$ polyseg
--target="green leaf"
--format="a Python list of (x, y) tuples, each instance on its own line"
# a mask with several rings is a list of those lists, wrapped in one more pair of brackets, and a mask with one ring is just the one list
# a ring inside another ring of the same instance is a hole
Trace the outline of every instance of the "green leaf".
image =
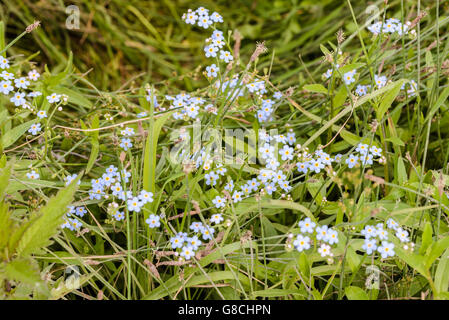
[(316, 221), (316, 218), (315, 218), (310, 210), (304, 206), (298, 203), (293, 201), (283, 200), (267, 199), (261, 200), (259, 205), (263, 208), (281, 208), (295, 210), (299, 211), (303, 213), (308, 217), (314, 221)]
[(429, 121), (438, 110), (447, 100), (449, 96), (449, 86), (447, 86), (442, 92), (435, 103), (431, 108), (426, 117), (424, 121), (426, 122)]
[(441, 256), (441, 255), (449, 246), (449, 236), (435, 242), (431, 245), (427, 251), (426, 260), (426, 266), (428, 270), (437, 258)]
[(395, 137), (386, 138), (385, 140), (392, 143), (393, 144), (399, 146), (405, 146), (405, 144), (399, 137), (393, 136)]
[(345, 288), (345, 293), (348, 299), (351, 300), (369, 300), (369, 298), (365, 291), (362, 289), (358, 287), (354, 286), (349, 286)]
[[(92, 131), (94, 132), (90, 132), (92, 147), (89, 158), (86, 168), (86, 173), (88, 173), (92, 168), (95, 162), (99, 152), (100, 147), (98, 135), (99, 135), (99, 131)], [(98, 115), (95, 115), (92, 121), (92, 129), (98, 129), (99, 127), (99, 119)]]
[(328, 94), (328, 91), (323, 85), (319, 84), (311, 84), (307, 85), (304, 85), (304, 89), (310, 92), (315, 92), (319, 93)]
[(344, 86), (341, 86), (333, 98), (333, 101), (332, 101), (334, 109), (337, 110), (343, 105), (346, 100), (348, 93), (346, 86), (342, 85)]
[(410, 253), (404, 250), (400, 247), (399, 246), (395, 246), (395, 251), (399, 258), (406, 262), (407, 264), (427, 278), (429, 278), (429, 273), (425, 265), (425, 259), (424, 257), (417, 254)]
[(355, 272), (359, 266), (360, 262), (360, 258), (352, 247), (353, 246), (348, 246), (346, 256), (348, 263), (352, 272)]
[(87, 99), (84, 95), (79, 92), (75, 90), (64, 87), (58, 86), (57, 87), (53, 87), (52, 86), (51, 91), (56, 93), (59, 94), (64, 94), (68, 96), (68, 101), (76, 105), (82, 106), (88, 109), (92, 108), (93, 105), (92, 102)]
[(3, 169), (0, 169), (0, 201), (4, 200), (5, 192), (9, 184), (9, 180), (12, 172), (12, 163), (8, 163)]
[(14, 143), (29, 129), (30, 129), (31, 125), (37, 121), (35, 120), (31, 120), (27, 122), (26, 122), (15, 127), (11, 130), (7, 131), (1, 138), (1, 144), (3, 148), (6, 148)]
[(353, 63), (344, 66), (340, 68), (339, 67), (339, 72), (343, 75), (348, 72), (354, 70), (355, 70), (364, 66), (366, 65), (363, 63)]
[(399, 93), (401, 89), (401, 86), (408, 80), (402, 79), (397, 81), (392, 85), (392, 86), (383, 96), (381, 100), (381, 102), (377, 110), (377, 119), (380, 121), (383, 117), (386, 112), (396, 98)]
[(427, 222), (424, 227), (424, 232), (423, 230), (421, 249), (420, 247), (419, 253), (423, 256), (429, 246), (432, 242), (432, 236), (433, 232), (432, 230), (432, 226), (430, 222)]
[(13, 231), (12, 225), (14, 221), (10, 218), (11, 214), (9, 210), (8, 206), (4, 201), (0, 201), (0, 249), (3, 249), (6, 245), (10, 239), (11, 232)]
[(304, 277), (308, 280), (310, 276), (310, 264), (306, 255), (303, 251), (300, 255), (298, 263), (299, 263), (299, 268)]
[(302, 295), (302, 294), (299, 290), (291, 289), (267, 289), (265, 290), (254, 291), (252, 294), (253, 299), (254, 298), (259, 297), (267, 297), (271, 298), (278, 297), (284, 297), (287, 295), (294, 294), (298, 294)]
[(5, 274), (8, 279), (13, 280), (20, 283), (23, 283), (34, 286), (41, 282), (40, 276), (38, 271), (33, 265), (32, 261), (25, 259), (16, 259), (6, 264), (5, 270)]
[(396, 166), (397, 176), (398, 181), (400, 185), (404, 185), (408, 178), (404, 163), (402, 157), (398, 157)]
[(449, 249), (446, 249), (439, 262), (436, 270), (435, 277), (434, 281), (435, 287), (438, 293), (448, 291), (449, 285)]
[[(149, 191), (155, 194), (156, 166), (156, 160), (158, 141), (159, 135), (163, 125), (168, 119), (172, 113), (168, 112), (154, 122), (154, 119), (150, 119), (150, 123), (149, 134), (146, 141), (144, 155), (143, 184), (143, 188), (147, 191)], [(144, 210), (145, 220), (150, 214), (148, 210)], [(150, 116), (153, 116), (154, 107), (151, 103), (151, 109)], [(146, 205), (151, 207), (151, 204)]]
[(67, 206), (72, 202), (74, 194), (78, 188), (77, 184), (81, 176), (78, 176), (65, 188), (59, 191), (56, 196), (51, 198), (48, 202), (33, 219), (32, 223), (30, 223), (28, 227), (23, 233), (17, 247), (17, 254), (20, 256), (26, 256), (41, 248), (48, 246), (50, 243), (50, 238), (56, 234), (63, 221), (63, 216), (67, 211)]
[(0, 52), (3, 51), (6, 45), (5, 40), (5, 25), (3, 21), (0, 21)]
[(61, 72), (55, 75), (51, 75), (49, 71), (47, 66), (45, 64), (45, 68), (46, 72), (44, 76), (43, 81), (48, 87), (52, 87), (58, 85), (72, 72), (73, 62), (73, 55), (72, 51), (70, 51), (69, 56), (67, 63), (67, 65), (63, 72)]
[(449, 300), (449, 292), (445, 291), (447, 292), (440, 292), (436, 295), (436, 299), (441, 300)]

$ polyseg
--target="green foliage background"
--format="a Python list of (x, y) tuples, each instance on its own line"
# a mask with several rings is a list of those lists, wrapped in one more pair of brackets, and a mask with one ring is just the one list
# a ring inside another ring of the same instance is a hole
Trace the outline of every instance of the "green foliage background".
[[(280, 212), (312, 214), (318, 212), (323, 219), (344, 221), (337, 201), (325, 203), (327, 182), (320, 180), (299, 187), (295, 195), (298, 204), (275, 200), (266, 202), (258, 231), (265, 230), (272, 249), (259, 253), (262, 245), (252, 242), (240, 243), (241, 234), (231, 234), (229, 244), (198, 262), (199, 269), (188, 268), (184, 274), (185, 288), (225, 281), (243, 290), (239, 294), (229, 287), (219, 291), (196, 289), (182, 291), (181, 298), (341, 298), (358, 299), (427, 296), (430, 290), (435, 298), (448, 298), (448, 239), (447, 208), (449, 201), (440, 191), (448, 188), (449, 128), (448, 98), (449, 6), (447, 1), (422, 0), (388, 1), (388, 16), (413, 21), (418, 7), (428, 13), (421, 19), (419, 36), (406, 44), (398, 42), (377, 43), (368, 50), (376, 58), (371, 67), (376, 71), (388, 60), (385, 73), (408, 79), (422, 79), (421, 97), (411, 105), (399, 103), (392, 106), (401, 82), (394, 82), (384, 92), (374, 95), (378, 108), (357, 111), (341, 134), (343, 140), (332, 145), (332, 151), (338, 152), (356, 144), (359, 138), (369, 139), (369, 123), (376, 118), (383, 123), (382, 141), (388, 148), (386, 168), (373, 173), (385, 179), (385, 185), (372, 187), (372, 193), (361, 191), (372, 186), (361, 182), (356, 175), (343, 177), (346, 184), (344, 206), (360, 214), (358, 223), (380, 206), (415, 230), (414, 239), (421, 244), (417, 253), (409, 254), (398, 248), (399, 262), (383, 264), (384, 269), (398, 267), (386, 277), (395, 290), (367, 294), (363, 289), (362, 267), (366, 257), (355, 253), (361, 242), (336, 250), (347, 257), (336, 265), (311, 266), (320, 257), (313, 255), (282, 263), (289, 258), (281, 244), (279, 234), (288, 232), (295, 218), (275, 215)], [(0, 17), (6, 26), (6, 43), (10, 42), (36, 19), (43, 24), (9, 49), (9, 56), (32, 56), (34, 61), (50, 65), (53, 75), (46, 78), (46, 85), (70, 94), (74, 107), (57, 119), (59, 124), (69, 126), (83, 118), (82, 126), (101, 127), (97, 112), (113, 99), (123, 109), (134, 104), (123, 93), (137, 94), (142, 82), (173, 90), (195, 90), (207, 83), (198, 70), (208, 63), (203, 57), (204, 33), (191, 31), (179, 18), (187, 9), (202, 6), (221, 13), (225, 22), (223, 29), (236, 30), (242, 35), (241, 58), (247, 62), (257, 42), (265, 39), (269, 52), (259, 58), (256, 69), (271, 76), (271, 81), (281, 89), (294, 88), (292, 99), (311, 114), (306, 117), (292, 105), (284, 108), (278, 124), (291, 123), (299, 136), (311, 141), (311, 147), (327, 143), (333, 134), (334, 115), (323, 96), (321, 75), (329, 66), (323, 62), (323, 46), (329, 49), (336, 43), (336, 31), (343, 29), (347, 37), (342, 49), (353, 57), (362, 59), (363, 54), (359, 38), (370, 37), (366, 30), (358, 32), (354, 17), (360, 26), (369, 16), (365, 10), (369, 5), (384, 6), (384, 1), (351, 1), (319, 1), (280, 0), (270, 1), (114, 1), (3, 0), (0, 10)], [(113, 228), (107, 226), (105, 230), (91, 226), (93, 231), (85, 242), (71, 235), (57, 235), (58, 251), (39, 256), (46, 270), (61, 262), (79, 265), (86, 276), (81, 280), (89, 285), (86, 294), (96, 298), (100, 292), (110, 299), (138, 298), (155, 299), (176, 297), (180, 284), (179, 275), (167, 270), (162, 274), (149, 279), (142, 264), (147, 252), (137, 252), (135, 256), (119, 256), (118, 261), (107, 259), (101, 272), (94, 265), (82, 264), (88, 256), (116, 254), (125, 241), (120, 235), (112, 240), (104, 235)], [(134, 174), (141, 163), (151, 190), (170, 190), (174, 211), (191, 208), (180, 199), (184, 190), (184, 178), (155, 163), (158, 151), (168, 134), (163, 119), (148, 124), (155, 142), (147, 139), (145, 153), (135, 159)], [(77, 152), (86, 156), (86, 174), (95, 170), (94, 162), (100, 152), (106, 163), (118, 155), (100, 143), (103, 134), (75, 135), (57, 147), (71, 149), (73, 139)], [(249, 278), (231, 268), (206, 267), (213, 261), (241, 249), (246, 258), (254, 254), (272, 257), (268, 270), (257, 258), (252, 266), (244, 259), (235, 264), (255, 277)], [(8, 274), (11, 279), (32, 283), (37, 279), (37, 261), (25, 255), (35, 251), (24, 249), (8, 262), (18, 261), (15, 269)], [(80, 30), (67, 30), (66, 25), (65, 5), (76, 4), (81, 12)], [(9, 133), (2, 127), (2, 144), (4, 148), (14, 146), (29, 124)], [(60, 286), (58, 290), (38, 292), (37, 297), (74, 298), (79, 292), (69, 295), (70, 290)], [(298, 274), (309, 277), (310, 291), (297, 289)], [(332, 101), (342, 110), (346, 98), (333, 91)], [(259, 212), (251, 204), (239, 212), (244, 217)], [(26, 170), (28, 163), (19, 159), (14, 169)], [(7, 217), (9, 210), (1, 202), (0, 218)], [(26, 259), (33, 268), (22, 273), (25, 264), (19, 259)], [(48, 182), (47, 188), (58, 189), (63, 185)], [(123, 281), (125, 268), (133, 283)], [(22, 210), (14, 217), (28, 221)], [(15, 192), (24, 190), (13, 184), (9, 188)], [(77, 166), (75, 157), (65, 164)], [(155, 175), (168, 178), (156, 183)], [(49, 200), (40, 192), (42, 205)], [(133, 249), (137, 250), (142, 242), (136, 241)], [(388, 213), (379, 212), (379, 217), (386, 218)], [(98, 110), (92, 101), (102, 103)], [(190, 181), (193, 190), (200, 185)], [(316, 194), (313, 200), (303, 194)], [(205, 201), (209, 195), (196, 195)], [(12, 270), (4, 264), (0, 269)], [(30, 293), (23, 289), (23, 297)]]

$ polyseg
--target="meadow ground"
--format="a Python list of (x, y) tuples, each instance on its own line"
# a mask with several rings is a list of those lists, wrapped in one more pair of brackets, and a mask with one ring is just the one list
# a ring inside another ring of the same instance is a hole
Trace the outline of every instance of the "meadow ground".
[(77, 0), (69, 5), (57, 0), (2, 0), (0, 14), (0, 299), (169, 299), (184, 300), (235, 299), (323, 300), (352, 299), (449, 299), (449, 43), (449, 2), (436, 0), (355, 1), (351, 0), (195, 1), (102, 1)]

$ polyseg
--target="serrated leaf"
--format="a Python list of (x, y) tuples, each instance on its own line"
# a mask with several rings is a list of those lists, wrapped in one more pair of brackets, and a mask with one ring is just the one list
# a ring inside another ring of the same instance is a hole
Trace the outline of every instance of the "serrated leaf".
[(50, 238), (56, 234), (63, 221), (63, 216), (67, 210), (67, 206), (72, 202), (74, 194), (78, 187), (77, 183), (81, 177), (79, 176), (66, 187), (58, 192), (56, 196), (51, 198), (48, 202), (39, 212), (34, 220), (23, 233), (17, 247), (17, 254), (20, 256), (26, 256), (41, 248), (45, 247), (50, 244)]
[(6, 148), (14, 143), (19, 139), (20, 139), (25, 132), (29, 129), (30, 129), (31, 125), (36, 122), (36, 120), (32, 120), (25, 123), (23, 123), (6, 132), (1, 138), (1, 144), (3, 148)]
[(8, 279), (13, 280), (20, 283), (24, 283), (33, 286), (41, 282), (40, 276), (38, 271), (33, 265), (31, 260), (25, 259), (16, 259), (6, 264), (5, 269), (5, 274)]

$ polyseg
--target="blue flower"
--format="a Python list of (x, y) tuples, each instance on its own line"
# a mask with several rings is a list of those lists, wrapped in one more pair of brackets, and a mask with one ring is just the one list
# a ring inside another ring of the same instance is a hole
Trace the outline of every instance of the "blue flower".
[(302, 233), (313, 233), (313, 231), (316, 225), (317, 224), (310, 219), (308, 217), (298, 223), (298, 227), (299, 226)]
[(151, 214), (147, 220), (146, 218), (146, 222), (149, 226), (149, 228), (153, 228), (161, 226), (160, 225), (160, 217), (156, 215), (152, 214)]
[(228, 51), (226, 51), (220, 50), (220, 59), (227, 63), (228, 63), (233, 60), (233, 58), (232, 54)]
[(184, 246), (180, 255), (186, 259), (186, 260), (190, 260), (194, 255), (195, 254), (194, 250), (192, 246)]
[(132, 144), (130, 139), (128, 138), (122, 138), (120, 145), (120, 147), (121, 147), (126, 151), (134, 145)]
[(218, 69), (216, 65), (214, 64), (211, 65), (207, 67), (206, 68), (207, 76), (211, 78), (213, 78), (217, 77), (217, 71)]
[(37, 135), (41, 130), (41, 124), (39, 123), (35, 124), (32, 124), (29, 130), (27, 131), (33, 135)]

